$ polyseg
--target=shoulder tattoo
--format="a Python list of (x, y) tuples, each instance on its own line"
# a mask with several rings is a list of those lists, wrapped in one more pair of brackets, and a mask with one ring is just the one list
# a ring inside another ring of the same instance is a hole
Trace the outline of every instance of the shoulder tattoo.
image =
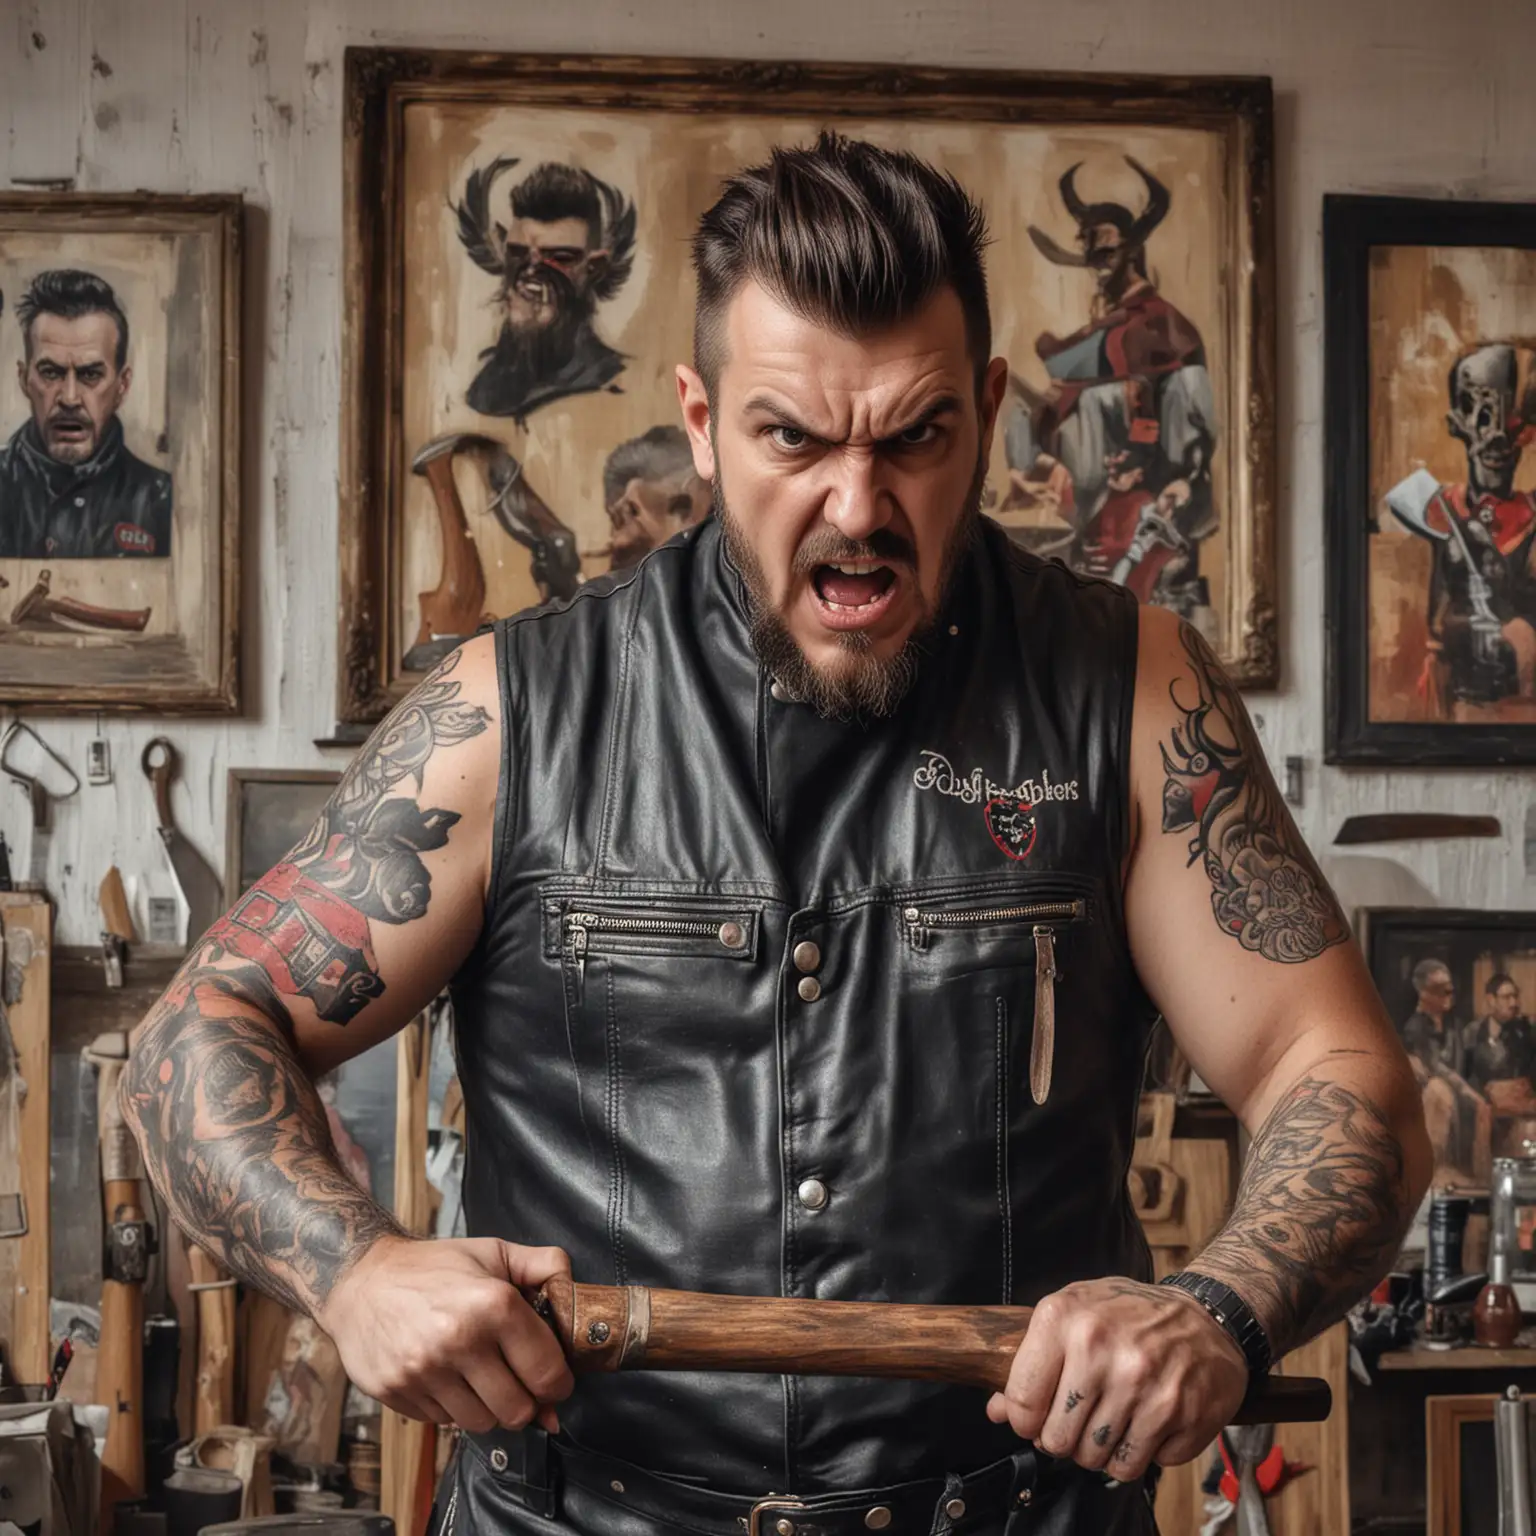
[(1164, 773), (1162, 831), (1188, 834), (1188, 863), (1201, 862), (1212, 887), (1212, 910), (1217, 925), (1245, 948), (1280, 963), (1308, 961), (1347, 937), (1347, 924), (1276, 791), (1244, 707), (1206, 642), (1186, 623), (1179, 633), (1190, 664), (1168, 687), (1179, 720), (1160, 747)]

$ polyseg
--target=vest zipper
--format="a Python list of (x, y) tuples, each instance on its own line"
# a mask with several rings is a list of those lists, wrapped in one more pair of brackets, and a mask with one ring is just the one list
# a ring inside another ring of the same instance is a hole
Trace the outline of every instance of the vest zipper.
[(592, 933), (605, 932), (667, 938), (715, 938), (727, 952), (741, 951), (748, 943), (750, 930), (746, 921), (734, 918), (723, 921), (692, 919), (657, 918), (626, 914), (586, 912), (567, 912), (563, 919), (567, 950), (576, 968), (576, 995), (578, 1003), (583, 997), (585, 964)]
[(902, 915), (910, 944), (917, 950), (926, 949), (929, 929), (960, 928), (1049, 919), (1076, 921), (1084, 916), (1086, 903), (1081, 899), (1029, 903), (1002, 908), (923, 911), (916, 907), (905, 907)]

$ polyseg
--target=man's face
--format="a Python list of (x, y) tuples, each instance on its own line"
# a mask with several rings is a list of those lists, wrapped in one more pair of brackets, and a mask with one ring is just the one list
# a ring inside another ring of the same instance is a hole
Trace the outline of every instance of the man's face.
[(1491, 1014), (1495, 1021), (1502, 1024), (1512, 1022), (1520, 1013), (1520, 995), (1518, 987), (1511, 982), (1501, 983), (1497, 991), (1491, 995)]
[(1088, 267), (1095, 272), (1100, 290), (1108, 294), (1122, 284), (1129, 269), (1132, 250), (1126, 243), (1124, 234), (1116, 224), (1108, 222), (1082, 226), (1079, 232), (1079, 239)]
[(679, 474), (659, 479), (631, 479), (607, 510), (611, 526), (611, 567), (616, 570), (629, 567), (684, 528), (703, 520), (710, 508), (710, 487), (689, 468)]
[(118, 335), (116, 322), (111, 316), (97, 312), (71, 319), (49, 314), (39, 314), (32, 320), (30, 354), (18, 363), (18, 375), (46, 452), (61, 463), (79, 463), (91, 457), (99, 445), (104, 430), (121, 405), (131, 382), (131, 368), (116, 369), (115, 359)]
[(958, 296), (943, 289), (912, 319), (875, 335), (843, 337), (793, 312), (750, 281), (732, 299), (725, 320), (725, 349), (712, 414), (702, 380), (687, 367), (678, 369), (680, 396), (699, 474), (710, 482), (757, 609), (781, 627), (815, 677), (835, 688), (858, 672), (898, 663), (910, 638), (934, 619), (954, 557), (975, 518), (981, 474), (1006, 382), (1006, 362), (992, 360), (979, 400)]
[(1433, 1017), (1439, 1018), (1451, 1008), (1456, 993), (1449, 971), (1440, 970), (1433, 973), (1424, 984), (1420, 992), (1420, 1006), (1423, 1011)]
[(507, 230), (505, 254), (506, 277), (504, 291), (508, 319), (514, 330), (541, 330), (555, 323), (565, 312), (589, 308), (588, 293), (598, 265), (607, 254), (591, 248), (588, 222), (578, 216), (547, 221), (513, 216)]

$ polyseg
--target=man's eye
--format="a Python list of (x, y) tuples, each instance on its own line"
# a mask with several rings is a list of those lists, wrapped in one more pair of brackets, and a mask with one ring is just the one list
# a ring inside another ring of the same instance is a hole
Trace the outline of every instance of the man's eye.
[(808, 435), (800, 428), (778, 424), (770, 429), (770, 435), (776, 444), (785, 449), (794, 450), (805, 446), (809, 440)]
[(938, 429), (934, 423), (928, 422), (909, 427), (899, 434), (896, 440), (900, 446), (907, 447), (923, 446), (933, 441), (937, 437)]

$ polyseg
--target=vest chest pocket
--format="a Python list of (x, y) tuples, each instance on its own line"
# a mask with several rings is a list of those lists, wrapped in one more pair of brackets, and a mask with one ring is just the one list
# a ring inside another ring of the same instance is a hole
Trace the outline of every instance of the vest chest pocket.
[(697, 958), (752, 962), (757, 958), (760, 914), (750, 909), (727, 904), (666, 903), (658, 900), (634, 904), (605, 903), (580, 898), (551, 904), (546, 910), (545, 949), (561, 955), (579, 1001), (583, 994), (589, 956), (616, 955)]
[(1068, 895), (1032, 896), (1018, 895), (969, 900), (964, 906), (914, 901), (902, 908), (901, 918), (907, 941), (914, 950), (927, 951), (946, 935), (969, 935), (978, 941), (993, 940), (1004, 956), (1021, 937), (1030, 937), (1034, 950), (1034, 997), (1029, 1076), (1032, 1099), (1042, 1106), (1048, 1096), (1053, 1072), (1056, 1023), (1057, 940), (1062, 930), (1089, 921), (1089, 903), (1085, 897)]

